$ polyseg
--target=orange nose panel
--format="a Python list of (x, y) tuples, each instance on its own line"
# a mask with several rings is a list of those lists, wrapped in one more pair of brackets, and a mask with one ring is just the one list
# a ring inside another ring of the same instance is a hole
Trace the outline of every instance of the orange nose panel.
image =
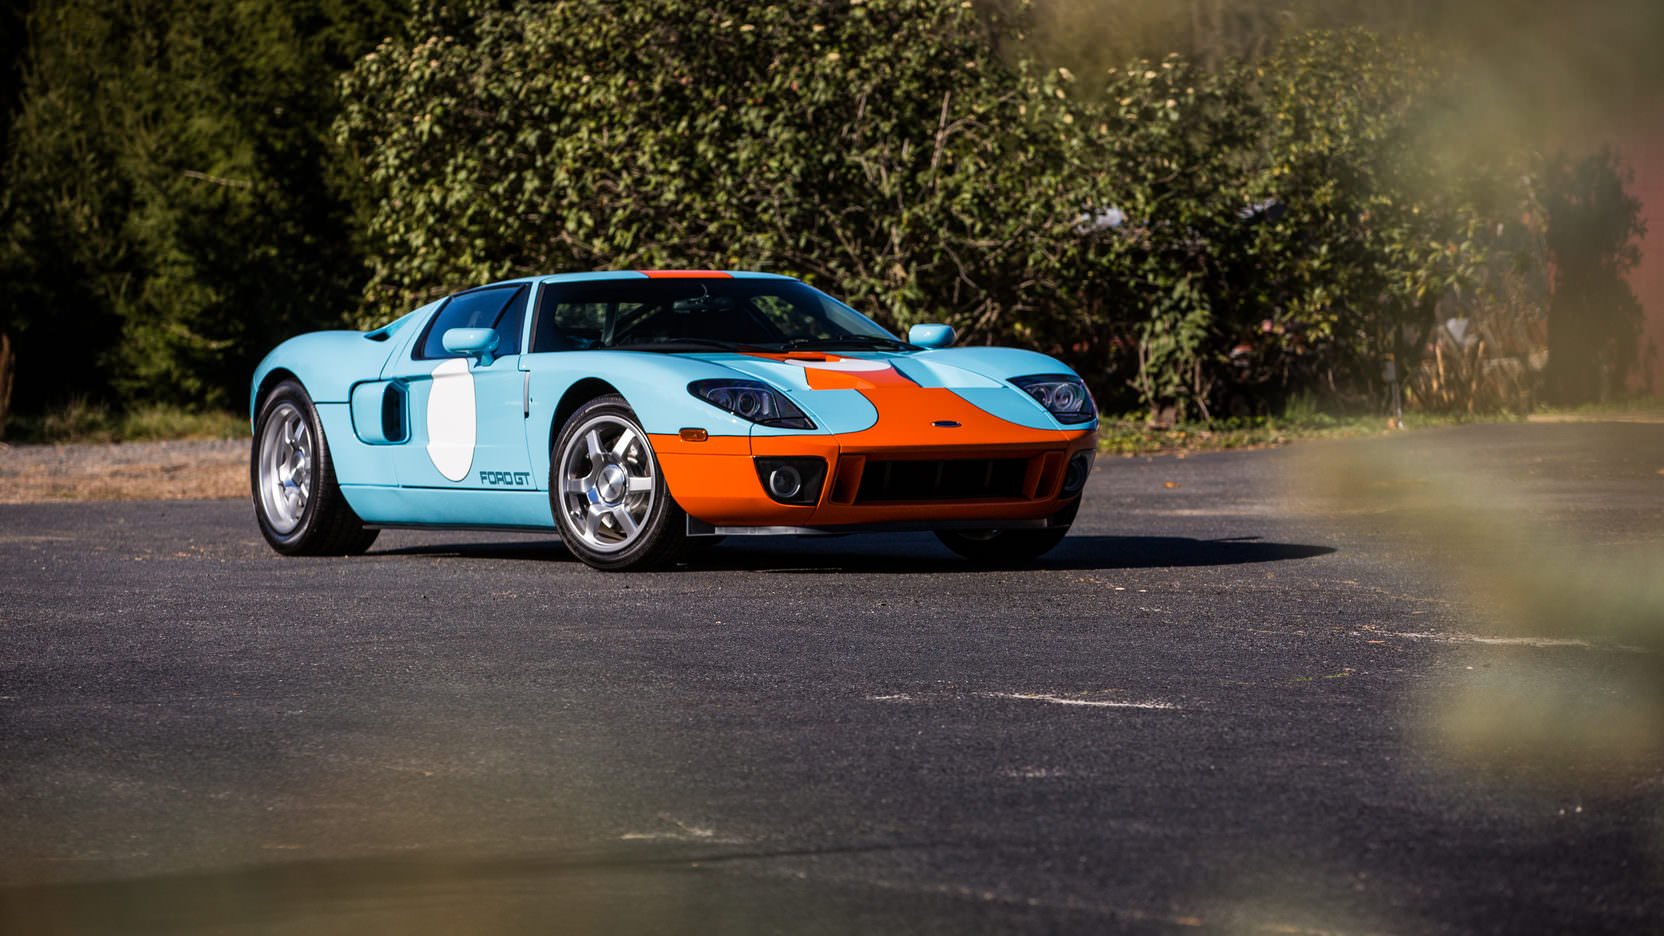
[(850, 358), (822, 352), (791, 352), (784, 354), (775, 354), (752, 352), (751, 356), (803, 365), (808, 386), (815, 390), (865, 389), (887, 386), (918, 386), (887, 363), (857, 358)]
[(1072, 434), (1061, 431), (1023, 427), (990, 414), (945, 388), (921, 388), (909, 383), (906, 387), (876, 386), (861, 392), (878, 410), (878, 421), (872, 428), (840, 437), (843, 452), (927, 450), (940, 446), (962, 446), (1027, 448), (1037, 445), (1056, 445)]

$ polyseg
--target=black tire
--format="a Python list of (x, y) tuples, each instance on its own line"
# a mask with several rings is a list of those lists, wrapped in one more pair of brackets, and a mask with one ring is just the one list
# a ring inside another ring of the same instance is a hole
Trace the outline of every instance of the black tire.
[(275, 551), (287, 555), (352, 555), (364, 553), (378, 536), (379, 530), (367, 529), (342, 496), (316, 410), (303, 387), (293, 381), (284, 381), (272, 389), (260, 402), (251, 450), (250, 479), (255, 512), (262, 534)]
[(650, 570), (670, 565), (682, 557), (687, 547), (686, 515), (670, 496), (647, 435), (623, 396), (611, 394), (598, 397), (578, 409), (562, 426), (551, 453), (549, 487), (551, 506), (563, 542), (577, 558), (594, 568), (605, 571)]
[(970, 530), (939, 530), (934, 532), (944, 546), (973, 563), (985, 566), (1012, 566), (1029, 564), (1054, 548), (1064, 539), (1074, 518), (1078, 512), (1080, 502), (1079, 498), (1051, 518), (1053, 525), (1041, 528)]

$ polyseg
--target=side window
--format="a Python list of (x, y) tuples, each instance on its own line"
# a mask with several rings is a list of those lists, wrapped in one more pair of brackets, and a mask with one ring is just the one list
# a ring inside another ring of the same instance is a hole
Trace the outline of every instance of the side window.
[(520, 325), (523, 319), (526, 286), (482, 289), (456, 295), (449, 300), (430, 325), (416, 354), (416, 359), (439, 359), (459, 356), (445, 350), (442, 343), (444, 332), (454, 328), (493, 328), (499, 331), (498, 357), (519, 353)]

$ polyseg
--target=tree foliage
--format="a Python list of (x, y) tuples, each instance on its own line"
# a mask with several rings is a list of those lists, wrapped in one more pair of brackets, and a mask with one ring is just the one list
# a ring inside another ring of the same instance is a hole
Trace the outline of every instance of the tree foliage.
[(1303, 33), (1287, 39), (1258, 65), (1204, 68), (1176, 55), (1111, 70), (1105, 87), (1082, 104), (1086, 164), (1095, 168), (1094, 204), (1113, 206), (1120, 224), (1093, 232), (1088, 272), (1094, 295), (1115, 297), (1099, 317), (1109, 336), (1109, 354), (1082, 367), (1124, 375), (1141, 403), (1152, 408), (1174, 406), (1208, 416), (1274, 406), (1287, 394), (1316, 387), (1368, 396), (1384, 357), (1414, 358), (1433, 322), (1434, 305), (1444, 296), (1474, 292), (1495, 252), (1496, 229), (1525, 195), (1490, 166), (1456, 165), (1433, 140), (1442, 114), (1441, 75), (1425, 48), (1351, 29)]
[(1110, 70), (1102, 88), (1077, 106), (1081, 114), (1082, 175), (1091, 180), (1090, 200), (1095, 209), (1082, 240), (1086, 256), (1077, 303), (1096, 305), (1091, 316), (1097, 326), (1086, 346), (1094, 353), (1075, 361), (1088, 373), (1117, 375), (1149, 407), (1186, 399), (1205, 405), (1217, 375), (1214, 360), (1244, 302), (1236, 290), (1240, 253), (1247, 241), (1257, 108), (1238, 70), (1205, 71), (1175, 55), (1158, 62), (1141, 60)]
[(1581, 404), (1609, 398), (1621, 389), (1622, 381), (1636, 357), (1643, 310), (1624, 277), (1641, 261), (1637, 241), (1647, 233), (1639, 202), (1625, 190), (1630, 178), (1612, 150), (1602, 149), (1580, 160), (1559, 157), (1547, 166), (1543, 206), (1548, 218), (1546, 241), (1557, 281), (1549, 311), (1550, 371), (1548, 392), (1558, 403)]
[(1259, 72), (1266, 114), (1264, 193), (1286, 205), (1286, 212), (1262, 229), (1254, 247), (1261, 287), (1273, 300), (1267, 316), (1305, 349), (1327, 349), (1326, 365), (1368, 375), (1384, 357), (1411, 366), (1434, 322), (1435, 306), (1442, 297), (1473, 292), (1494, 249), (1496, 227), (1517, 213), (1524, 191), (1500, 191), (1494, 166), (1460, 165), (1441, 144), (1444, 75), (1426, 44), (1384, 39), (1362, 30), (1302, 34), (1285, 41)]
[[(318, 325), (385, 320), (437, 295), (509, 275), (604, 268), (749, 267), (802, 275), (898, 328), (929, 319), (954, 323), (968, 342), (1017, 342), (1061, 355), (1091, 381), (1106, 409), (1214, 416), (1276, 411), (1289, 396), (1310, 392), (1350, 406), (1380, 405), (1382, 360), (1412, 368), (1439, 316), (1485, 304), (1501, 272), (1541, 266), (1552, 248), (1564, 283), (1618, 281), (1641, 233), (1616, 164), (1546, 164), (1518, 145), (1465, 132), (1483, 95), (1452, 51), (1394, 29), (1280, 32), (1262, 15), (1236, 41), (1075, 73), (1033, 38), (1054, 5), (953, 0), (637, 0), (466, 0), (348, 4), (341, 0), (36, 0), (0, 193), (0, 327), (19, 347), (19, 407), (76, 392), (178, 402), (238, 403), (249, 365), (280, 337)], [(1610, 289), (1582, 304), (1556, 300), (1561, 323), (1613, 322), (1603, 358), (1632, 352), (1636, 310)], [(66, 346), (99, 367), (55, 370), (52, 351)], [(1607, 227), (1577, 221), (1590, 206), (1606, 206)], [(1201, 18), (1198, 34), (1241, 29)]]
[(1025, 101), (1025, 90), (994, 53), (988, 26), (965, 4), (904, 0), (790, 6), (753, 2), (571, 0), (511, 7), (433, 7), (417, 15), (408, 42), (385, 42), (345, 79), (337, 136), (361, 167), (371, 318), (456, 287), (514, 273), (575, 269), (679, 266), (760, 268), (792, 273), (826, 285), (894, 324), (950, 318), (975, 336), (997, 334), (1036, 307), (1056, 275), (1052, 251), (1078, 210), (1062, 197), (1060, 139)]
[[(14, 286), (0, 301), (0, 329), (17, 334), (20, 396), (56, 385), (59, 392), (115, 391), (125, 398), (230, 404), (254, 360), (279, 336), (338, 319), (356, 291), (359, 270), (350, 251), (348, 216), (328, 184), (332, 159), (323, 134), (335, 107), (332, 77), (395, 18), (383, 11), (322, 0), (302, 2), (191, 0), (69, 0), (37, 4), (29, 19), (31, 46), (20, 112), (12, 130), (4, 199), (0, 206), (0, 269)], [(69, 346), (99, 369), (58, 376), (53, 355)]]

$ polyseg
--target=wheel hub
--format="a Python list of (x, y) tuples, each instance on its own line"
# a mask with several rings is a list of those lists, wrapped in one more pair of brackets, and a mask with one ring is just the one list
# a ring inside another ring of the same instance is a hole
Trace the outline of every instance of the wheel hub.
[(609, 507), (615, 506), (622, 501), (628, 489), (628, 473), (617, 463), (608, 463), (598, 473), (596, 488), (599, 503)]
[(614, 414), (597, 414), (568, 435), (558, 455), (560, 500), (564, 534), (599, 552), (616, 552), (629, 546), (639, 538), (653, 511), (656, 498), (656, 466), (644, 435), (634, 423)]

